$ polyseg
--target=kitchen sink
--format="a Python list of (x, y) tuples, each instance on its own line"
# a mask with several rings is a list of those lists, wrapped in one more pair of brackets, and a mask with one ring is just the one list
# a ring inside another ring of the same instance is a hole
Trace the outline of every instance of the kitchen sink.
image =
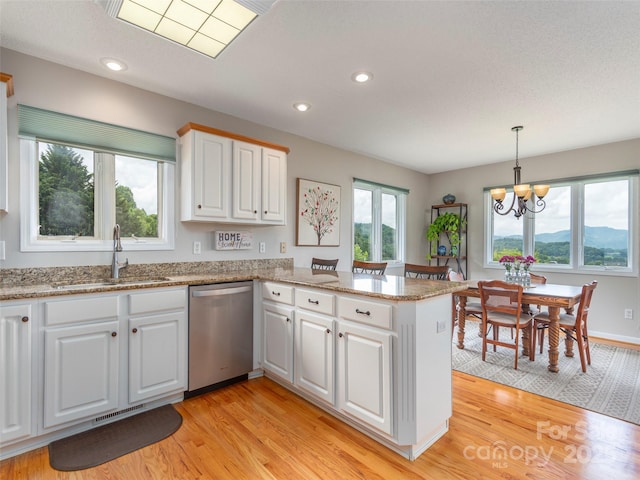
[(170, 279), (166, 277), (128, 277), (130, 278), (106, 279), (100, 279), (93, 281), (88, 281), (80, 283), (58, 283), (50, 285), (57, 290), (77, 290), (99, 288), (120, 285), (141, 285), (165, 282)]

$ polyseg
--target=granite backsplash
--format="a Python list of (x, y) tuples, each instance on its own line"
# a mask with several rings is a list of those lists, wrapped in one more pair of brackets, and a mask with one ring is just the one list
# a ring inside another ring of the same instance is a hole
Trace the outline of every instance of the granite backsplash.
[[(292, 258), (280, 259), (227, 260), (223, 261), (132, 264), (120, 271), (120, 278), (163, 277), (191, 275), (201, 275), (231, 272), (281, 268), (290, 269), (294, 267)], [(111, 274), (111, 265), (95, 265), (93, 266), (38, 267), (30, 268), (14, 268), (0, 269), (0, 287), (7, 287), (23, 285), (38, 285), (56, 282), (57, 283), (77, 283), (99, 279), (109, 278)]]

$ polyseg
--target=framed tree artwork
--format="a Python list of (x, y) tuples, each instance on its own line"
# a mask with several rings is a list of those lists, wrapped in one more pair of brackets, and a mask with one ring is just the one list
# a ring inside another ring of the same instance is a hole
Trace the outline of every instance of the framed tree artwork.
[(297, 213), (296, 246), (339, 246), (340, 234), (340, 201), (341, 187), (329, 184), (298, 178), (297, 183)]

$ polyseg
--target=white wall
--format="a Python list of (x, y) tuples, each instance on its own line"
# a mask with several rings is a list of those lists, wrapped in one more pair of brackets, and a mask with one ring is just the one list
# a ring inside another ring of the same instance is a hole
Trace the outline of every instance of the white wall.
[[(215, 252), (212, 246), (214, 229), (220, 229), (221, 225), (184, 223), (176, 219), (176, 251), (134, 252), (125, 253), (131, 263), (225, 260), (229, 259), (293, 257), (296, 266), (308, 266), (312, 257), (340, 258), (338, 269), (349, 270), (352, 252), (351, 210), (352, 206), (351, 184), (354, 177), (410, 189), (407, 217), (407, 259), (414, 262), (423, 261), (426, 255), (425, 226), (425, 211), (428, 177), (423, 174), (339, 149), (280, 131), (96, 76), (4, 49), (1, 53), (0, 71), (13, 75), (15, 95), (9, 98), (9, 213), (0, 217), (0, 237), (6, 241), (6, 260), (0, 262), (0, 266), (7, 268), (82, 265), (108, 265), (111, 261), (111, 252), (48, 253), (21, 253), (19, 249), (19, 164), (17, 132), (17, 104), (24, 104), (170, 136), (177, 137), (176, 131), (187, 122), (193, 122), (289, 147), (287, 225), (283, 227), (222, 226), (222, 228), (253, 231), (255, 250)], [(296, 203), (296, 181), (298, 177), (340, 185), (342, 197), (340, 247), (295, 247)], [(192, 241), (202, 241), (202, 255), (192, 255)], [(267, 243), (266, 255), (258, 253), (257, 246), (262, 241)], [(279, 244), (283, 241), (287, 243), (287, 254), (280, 254)], [(180, 194), (178, 181), (176, 196), (179, 203)], [(176, 212), (181, 211), (177, 203)]]
[[(454, 193), (458, 201), (469, 203), (469, 273), (471, 278), (500, 278), (503, 271), (483, 268), (483, 188), (488, 185), (507, 184), (512, 180), (512, 161), (429, 176), (260, 125), (69, 68), (4, 49), (0, 51), (0, 71), (13, 75), (15, 95), (9, 98), (9, 213), (0, 215), (0, 239), (6, 240), (6, 260), (0, 262), (0, 268), (85, 265), (108, 265), (111, 261), (111, 252), (45, 253), (23, 253), (19, 251), (19, 162), (17, 132), (17, 103), (24, 104), (176, 137), (176, 130), (190, 121), (290, 147), (288, 162), (288, 203), (287, 225), (283, 227), (230, 227), (254, 232), (254, 245), (263, 240), (267, 245), (267, 254), (259, 254), (257, 250), (221, 252), (212, 249), (213, 231), (220, 226), (184, 223), (176, 219), (176, 250), (160, 252), (131, 252), (127, 254), (131, 263), (228, 260), (232, 259), (294, 257), (295, 266), (308, 266), (312, 257), (340, 258), (339, 270), (349, 270), (351, 259), (351, 181), (355, 177), (410, 189), (407, 205), (407, 262), (424, 263), (427, 249), (425, 238), (427, 215), (430, 205), (440, 203), (443, 194)], [(622, 340), (640, 343), (640, 283), (637, 277), (624, 277), (553, 273), (547, 275), (550, 282), (581, 285), (594, 278), (600, 281), (594, 300), (590, 329), (594, 332)], [(640, 168), (640, 138), (628, 141), (547, 155), (522, 160), (523, 178), (531, 181)], [(298, 177), (342, 186), (341, 232), (339, 247), (295, 247), (295, 190)], [(202, 241), (202, 255), (192, 255), (192, 241)], [(623, 319), (623, 308), (633, 308), (633, 321)], [(286, 242), (289, 250), (283, 255), (278, 252), (280, 241)], [(179, 181), (176, 202), (180, 198)]]
[[(483, 278), (502, 278), (503, 269), (487, 269), (483, 268), (484, 242), (484, 204), (483, 189), (488, 186), (507, 184), (513, 181), (513, 161), (431, 175), (429, 181), (428, 203), (438, 203), (441, 192), (449, 191), (457, 196), (457, 200), (469, 204), (468, 223), (469, 277), (474, 279)], [(640, 282), (637, 275), (633, 277), (605, 275), (563, 273), (544, 271), (543, 267), (534, 267), (534, 271), (539, 271), (547, 277), (549, 283), (582, 285), (594, 279), (599, 281), (592, 303), (589, 328), (592, 335), (599, 334), (640, 344)], [(625, 141), (528, 158), (520, 159), (523, 180), (528, 183), (608, 172), (622, 171), (640, 168), (640, 139)], [(638, 232), (640, 220), (636, 219), (634, 227), (636, 266), (639, 262), (640, 242)], [(634, 320), (624, 320), (624, 308), (633, 308)]]

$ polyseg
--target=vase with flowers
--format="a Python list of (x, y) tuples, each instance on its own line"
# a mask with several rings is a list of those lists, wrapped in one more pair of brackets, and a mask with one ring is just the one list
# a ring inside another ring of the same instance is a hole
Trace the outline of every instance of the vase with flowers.
[(511, 283), (512, 281), (512, 269), (514, 268), (515, 260), (515, 256), (506, 255), (501, 257), (499, 261), (505, 268), (505, 281)]
[(529, 255), (523, 259), (522, 263), (524, 271), (524, 279), (523, 286), (528, 287), (532, 286), (531, 285), (531, 276), (529, 271), (532, 264), (536, 262), (536, 261), (535, 257)]

